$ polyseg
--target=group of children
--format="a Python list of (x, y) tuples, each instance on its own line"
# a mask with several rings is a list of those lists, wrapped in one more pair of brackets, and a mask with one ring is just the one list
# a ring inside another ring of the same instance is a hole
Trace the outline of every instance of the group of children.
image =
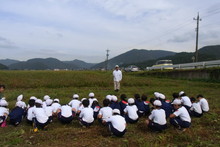
[(167, 101), (164, 94), (157, 92), (154, 93), (154, 97), (147, 101), (147, 96), (143, 94), (142, 96), (135, 94), (133, 98), (129, 98), (124, 94), (120, 94), (120, 102), (116, 95), (107, 95), (103, 102), (102, 108), (100, 105), (94, 93), (89, 93), (89, 98), (83, 98), (79, 100), (79, 94), (74, 94), (72, 100), (67, 104), (61, 106), (59, 99), (52, 99), (47, 95), (43, 96), (44, 101), (33, 96), (29, 98), (28, 106), (23, 101), (23, 95), (19, 95), (14, 108), (9, 113), (8, 102), (3, 98), (0, 99), (0, 126), (5, 128), (7, 117), (9, 117), (9, 123), (15, 126), (19, 125), (24, 117), (28, 124), (32, 124), (34, 128), (34, 132), (36, 132), (40, 129), (45, 129), (49, 123), (51, 123), (55, 117), (63, 124), (69, 124), (74, 118), (78, 118), (80, 124), (84, 127), (88, 127), (92, 125), (96, 119), (104, 126), (107, 126), (112, 134), (119, 137), (124, 135), (126, 131), (126, 124), (129, 123), (133, 124), (138, 122), (139, 118), (144, 116), (147, 117), (146, 123), (148, 127), (154, 131), (160, 132), (167, 128), (167, 121), (169, 118), (170, 124), (178, 129), (183, 131), (191, 126), (191, 116), (200, 117), (205, 113), (209, 111), (209, 106), (207, 100), (202, 95), (198, 95), (197, 100), (193, 97), (190, 98), (182, 91), (178, 93), (173, 93), (173, 101)]

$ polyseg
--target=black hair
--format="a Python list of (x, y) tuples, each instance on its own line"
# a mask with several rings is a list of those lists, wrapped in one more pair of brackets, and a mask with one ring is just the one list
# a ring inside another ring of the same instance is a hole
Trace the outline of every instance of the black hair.
[(197, 100), (193, 97), (190, 98), (191, 102), (195, 102)]
[(34, 99), (30, 99), (28, 103), (30, 107), (33, 107), (35, 104), (35, 100)]
[(41, 104), (37, 103), (35, 103), (36, 108), (41, 108), (43, 106)]
[(109, 99), (104, 99), (103, 102), (103, 106), (105, 107), (109, 105), (110, 103)]
[(1, 88), (5, 89), (5, 85), (1, 84), (0, 83), (0, 88)]
[(142, 101), (146, 101), (148, 97), (147, 96), (146, 94), (142, 94), (141, 99)]
[(200, 94), (196, 96), (198, 97), (197, 98), (201, 97), (202, 99), (203, 97), (204, 96)]
[(99, 106), (99, 105), (98, 101), (93, 101), (92, 106)]
[(135, 94), (134, 97), (136, 100), (141, 101), (141, 98), (139, 94)]
[(156, 106), (155, 105), (156, 109), (160, 109), (162, 107), (160, 106)]
[(89, 105), (89, 101), (90, 100), (86, 99), (82, 101), (82, 103), (84, 107), (88, 107)]
[(177, 93), (173, 93), (172, 95), (174, 99), (179, 98), (179, 94)]
[(126, 94), (121, 94), (120, 96), (121, 100), (127, 101), (126, 98), (127, 98)]
[(154, 98), (150, 98), (150, 102), (153, 106), (153, 104), (156, 99)]
[(132, 104), (127, 104), (130, 106), (135, 105), (135, 103), (130, 103)]

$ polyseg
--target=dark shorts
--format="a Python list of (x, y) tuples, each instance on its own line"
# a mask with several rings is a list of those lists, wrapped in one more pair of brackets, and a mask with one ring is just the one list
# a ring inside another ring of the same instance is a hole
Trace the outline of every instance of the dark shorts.
[(178, 117), (174, 118), (171, 118), (170, 121), (171, 124), (177, 127), (184, 128), (189, 128), (191, 124), (192, 123), (185, 121), (183, 121)]
[(122, 137), (126, 132), (126, 128), (125, 130), (121, 132), (113, 127), (112, 123), (108, 123), (109, 129), (112, 134), (118, 137)]
[(138, 121), (138, 119), (134, 120), (130, 118), (129, 117), (126, 113), (125, 118), (126, 122), (129, 123), (134, 124), (132, 123), (137, 123)]
[(204, 114), (202, 113), (200, 114), (194, 111), (190, 111), (190, 116), (199, 117), (200, 117)]
[(166, 123), (165, 125), (161, 125), (157, 123), (151, 122), (148, 124), (148, 127), (153, 131), (159, 131), (160, 132), (166, 129), (167, 127)]
[(87, 127), (91, 126), (93, 123), (94, 122), (90, 123), (86, 122), (81, 119), (80, 120), (80, 124)]
[(73, 116), (68, 117), (64, 117), (60, 114), (62, 113), (60, 111), (58, 114), (58, 118), (60, 122), (61, 120), (61, 123), (66, 124), (70, 123), (73, 119)]
[(49, 124), (49, 120), (48, 118), (47, 122), (43, 123), (38, 122), (36, 118), (34, 118), (34, 123), (35, 127), (37, 127), (39, 129), (45, 129), (43, 128)]

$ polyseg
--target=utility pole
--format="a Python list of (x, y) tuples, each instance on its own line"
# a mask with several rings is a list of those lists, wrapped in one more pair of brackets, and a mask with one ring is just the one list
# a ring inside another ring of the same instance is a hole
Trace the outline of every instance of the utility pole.
[(198, 37), (199, 33), (198, 35), (199, 31), (199, 21), (203, 20), (201, 19), (200, 19), (199, 15), (199, 11), (196, 19), (195, 17), (194, 20), (198, 21), (197, 22), (196, 35), (196, 44), (195, 57), (195, 62), (198, 62)]
[(106, 57), (106, 65), (105, 68), (107, 72), (108, 69), (108, 63), (109, 51), (111, 51), (107, 49), (106, 52), (107, 52)]

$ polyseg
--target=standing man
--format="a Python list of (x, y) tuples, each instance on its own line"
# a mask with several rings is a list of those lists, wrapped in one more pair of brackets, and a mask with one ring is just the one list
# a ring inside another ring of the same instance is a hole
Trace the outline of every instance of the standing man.
[(0, 100), (4, 97), (3, 93), (5, 89), (5, 85), (0, 84)]
[(122, 73), (120, 69), (119, 71), (119, 66), (117, 65), (116, 64), (115, 69), (113, 72), (114, 82), (114, 89), (117, 93), (120, 89), (120, 82), (122, 79)]

